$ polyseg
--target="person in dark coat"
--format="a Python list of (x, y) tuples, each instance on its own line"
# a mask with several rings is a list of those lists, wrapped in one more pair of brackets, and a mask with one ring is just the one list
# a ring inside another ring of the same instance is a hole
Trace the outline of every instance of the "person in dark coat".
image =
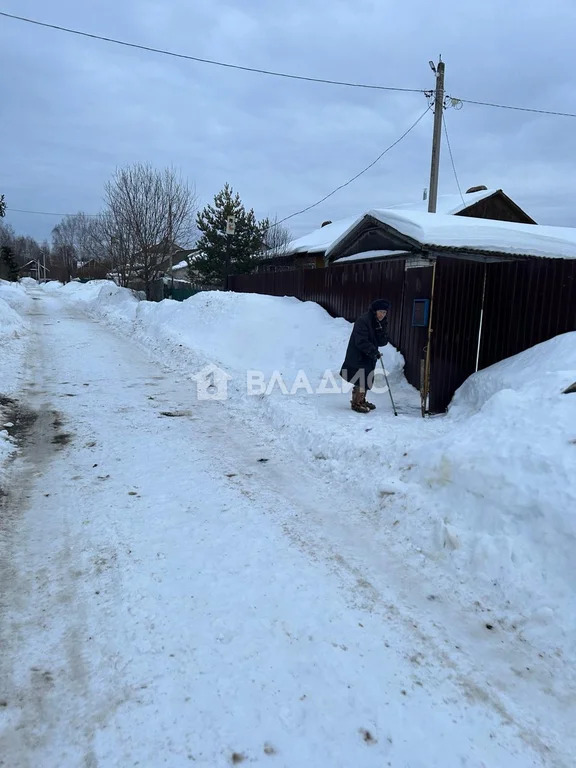
[(340, 374), (345, 380), (354, 385), (352, 392), (351, 407), (355, 412), (366, 413), (375, 408), (374, 404), (366, 401), (366, 391), (372, 388), (375, 366), (381, 355), (379, 348), (386, 345), (389, 341), (387, 316), (389, 308), (389, 302), (383, 299), (379, 299), (372, 302), (368, 311), (355, 321)]

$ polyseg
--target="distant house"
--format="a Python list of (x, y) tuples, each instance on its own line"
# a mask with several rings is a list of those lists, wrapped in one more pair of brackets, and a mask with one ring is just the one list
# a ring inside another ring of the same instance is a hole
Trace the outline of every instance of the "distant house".
[[(281, 256), (261, 260), (256, 271), (263, 272), (324, 267), (326, 253), (331, 247), (358, 217), (353, 216), (333, 222), (327, 222), (320, 228), (289, 243)], [(500, 189), (490, 190), (485, 187), (473, 187), (466, 192), (463, 199), (458, 195), (442, 195), (437, 198), (437, 213), (442, 214), (521, 223), (533, 225), (537, 223)], [(428, 201), (400, 205), (386, 206), (383, 210), (427, 213)]]
[(172, 277), (176, 280), (188, 280), (189, 276), (190, 263), (186, 259), (174, 264), (171, 269), (168, 269), (167, 274), (168, 277)]
[[(150, 281), (150, 279), (159, 280), (171, 275), (171, 271), (178, 264), (180, 274), (187, 272), (187, 267), (183, 266), (183, 263), (187, 264), (189, 259), (196, 251), (192, 249), (183, 248), (177, 244), (161, 243), (152, 247), (145, 255), (143, 251), (135, 252), (132, 257), (132, 272), (133, 276), (126, 287), (141, 291), (151, 291), (150, 285), (147, 286), (146, 280)], [(184, 279), (188, 280), (187, 273)], [(147, 267), (145, 270), (145, 262)]]
[(20, 267), (18, 273), (20, 277), (30, 277), (37, 280), (46, 280), (50, 270), (43, 265), (43, 263), (36, 259), (32, 259)]
[[(186, 281), (201, 281), (201, 277), (194, 268), (194, 263), (195, 259), (201, 252), (197, 249), (182, 251), (178, 254), (174, 254), (172, 267), (168, 266), (165, 275), (175, 280)], [(176, 255), (180, 256), (185, 255), (181, 260), (176, 261)]]
[(90, 280), (101, 280), (106, 279), (110, 270), (110, 264), (105, 261), (100, 261), (93, 258), (85, 261), (78, 261), (76, 264), (76, 276), (83, 281)]
[[(185, 249), (175, 243), (169, 245), (166, 243), (161, 243), (150, 248), (148, 252), (149, 269), (150, 273), (155, 271), (161, 274), (166, 274), (175, 265), (187, 260), (192, 255), (197, 251), (194, 249)], [(144, 255), (142, 251), (138, 251), (133, 255), (133, 259), (137, 272), (139, 265), (143, 265), (144, 259)]]

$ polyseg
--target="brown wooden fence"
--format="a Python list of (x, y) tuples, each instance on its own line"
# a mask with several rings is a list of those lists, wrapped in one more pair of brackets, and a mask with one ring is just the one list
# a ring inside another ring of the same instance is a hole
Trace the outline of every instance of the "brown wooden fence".
[[(478, 356), (478, 370), (482, 369), (562, 333), (576, 330), (576, 260), (534, 258), (514, 261), (484, 263), (453, 258), (438, 257), (434, 304), (430, 391), (430, 411), (441, 412), (447, 408), (455, 391), (475, 370)], [(482, 329), (478, 346), (482, 305)]]
[[(439, 413), (446, 409), (455, 391), (476, 368), (477, 357), (481, 369), (561, 333), (576, 330), (576, 260), (539, 259), (486, 263), (438, 255), (433, 310), (430, 386), (430, 411)], [(354, 321), (376, 297), (387, 298), (392, 305), (389, 321), (391, 342), (404, 354), (406, 379), (414, 386), (420, 388), (420, 368), (427, 339), (427, 328), (412, 326), (413, 298), (430, 298), (432, 267), (405, 269), (405, 261), (352, 263), (321, 269), (298, 270), (231, 277), (228, 284), (230, 290), (293, 297), (316, 302), (333, 315)], [(483, 300), (482, 332), (478, 346), (482, 304)]]
[(455, 391), (475, 369), (477, 355), (485, 263), (439, 257), (437, 261), (433, 307), (429, 399), (429, 410), (434, 413), (442, 412), (446, 409)]
[(532, 259), (524, 261), (488, 264), (486, 294), (480, 355), (480, 368), (486, 367), (564, 332), (576, 330), (576, 261), (557, 259)]
[[(228, 288), (233, 291), (258, 293), (279, 296), (294, 296), (302, 300), (314, 301), (322, 306), (332, 315), (352, 321), (368, 309), (369, 304), (376, 298), (385, 298), (390, 301), (395, 310), (401, 306), (404, 269), (404, 260), (391, 262), (355, 263), (327, 268), (306, 269), (248, 275), (232, 276), (228, 278)], [(395, 331), (400, 322), (398, 313), (391, 312), (390, 327)]]

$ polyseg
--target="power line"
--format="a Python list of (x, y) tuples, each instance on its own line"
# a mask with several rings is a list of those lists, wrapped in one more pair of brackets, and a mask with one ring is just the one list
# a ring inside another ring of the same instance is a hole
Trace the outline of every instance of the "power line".
[(514, 106), (488, 102), (477, 101), (466, 99), (462, 99), (458, 98), (453, 100), (455, 101), (469, 104), (485, 106), (502, 109), (505, 109), (524, 112), (557, 116), (576, 118), (576, 113), (571, 113), (556, 111), (532, 108)]
[(420, 116), (400, 137), (389, 146), (373, 161), (361, 171), (344, 183), (340, 185), (316, 202), (280, 220), (275, 224), (280, 224), (292, 218), (302, 214), (316, 207), (339, 191), (353, 182), (375, 165), (386, 154), (406, 137), (420, 122), (430, 110), (429, 105)]
[[(397, 92), (416, 93), (427, 93), (426, 89), (414, 89), (344, 81), (304, 76), (233, 64), (194, 56), (121, 40), (44, 22), (0, 11), (0, 16), (46, 28), (131, 48), (173, 57), (226, 68), (295, 80), (348, 87)], [(459, 98), (454, 100), (464, 103), (495, 108), (538, 114), (576, 118), (576, 113), (572, 113), (510, 105)]]
[[(426, 109), (410, 127), (396, 140), (390, 145), (374, 160), (367, 166), (347, 181), (337, 187), (318, 201), (274, 223), (277, 225), (308, 211), (316, 207), (339, 191), (352, 183), (380, 161), (380, 159), (404, 139), (421, 121), (430, 110), (430, 105)], [(70, 214), (7, 208), (6, 211), (16, 212), (39, 215), (48, 215), (62, 217), (76, 214)], [(93, 217), (98, 217), (102, 214), (84, 214)]]
[(459, 193), (463, 204), (465, 204), (465, 202), (460, 185), (454, 161), (453, 155), (449, 138), (447, 128), (446, 121), (443, 113), (442, 119), (445, 135), (454, 174)]
[(215, 60), (198, 57), (116, 39), (44, 22), (0, 11), (0, 16), (55, 30), (131, 48), (187, 60), (243, 71), (296, 80), (349, 87), (387, 91), (415, 93), (424, 93), (425, 89), (411, 89), (334, 80), (304, 76), (232, 64)]
[[(78, 211), (76, 214), (66, 213), (60, 213), (40, 211), (29, 210), (10, 208), (6, 208), (7, 211), (38, 215), (59, 216), (57, 217), (73, 216), (77, 215)], [(82, 212), (83, 215), (91, 217), (100, 217), (102, 214), (89, 214)]]

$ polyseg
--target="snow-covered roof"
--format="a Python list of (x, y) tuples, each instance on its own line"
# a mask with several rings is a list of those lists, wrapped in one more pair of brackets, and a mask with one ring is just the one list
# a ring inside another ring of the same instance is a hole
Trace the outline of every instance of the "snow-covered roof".
[(290, 254), (323, 252), (327, 250), (329, 246), (354, 224), (357, 220), (359, 216), (354, 216), (336, 221), (290, 242), (286, 248), (286, 252)]
[[(534, 225), (440, 214), (434, 214), (387, 209), (373, 209), (364, 214), (385, 224), (413, 241), (417, 245), (429, 248), (456, 248), (470, 251), (550, 258), (576, 259), (576, 228)], [(363, 216), (357, 219), (328, 249), (328, 253), (333, 252), (335, 248), (353, 228), (363, 220)]]
[[(331, 223), (290, 242), (286, 248), (286, 254), (309, 253), (315, 253), (327, 251), (341, 236), (346, 231), (357, 221), (358, 216), (352, 216)], [(445, 214), (457, 214), (472, 205), (496, 193), (498, 190), (492, 189), (465, 194), (463, 203), (461, 195), (440, 195), (437, 200), (437, 212)], [(426, 212), (428, 208), (428, 201), (418, 201), (420, 202), (390, 206), (386, 206), (386, 210), (402, 210), (420, 212)]]
[[(441, 195), (437, 197), (436, 213), (450, 215), (454, 215), (500, 191), (496, 189), (488, 189), (471, 193), (467, 193), (462, 196), (454, 194), (448, 195)], [(429, 200), (422, 200), (414, 203), (408, 203), (389, 206), (385, 206), (386, 210), (401, 210), (426, 213), (428, 210)]]
[(184, 260), (172, 266), (172, 270), (174, 271), (175, 270), (187, 268), (190, 264), (185, 260)]

